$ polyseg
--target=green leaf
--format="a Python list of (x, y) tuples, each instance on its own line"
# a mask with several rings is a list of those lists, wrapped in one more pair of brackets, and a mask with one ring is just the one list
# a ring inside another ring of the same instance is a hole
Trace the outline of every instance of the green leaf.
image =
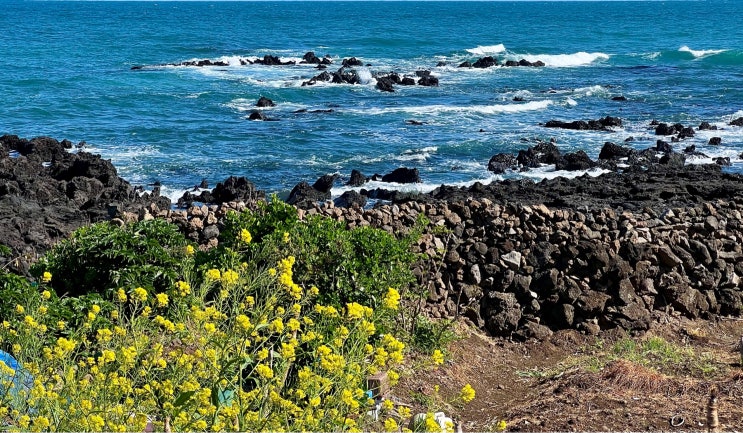
[(182, 392), (178, 397), (173, 404), (173, 406), (177, 408), (183, 406), (195, 393), (195, 391), (188, 391), (186, 392)]

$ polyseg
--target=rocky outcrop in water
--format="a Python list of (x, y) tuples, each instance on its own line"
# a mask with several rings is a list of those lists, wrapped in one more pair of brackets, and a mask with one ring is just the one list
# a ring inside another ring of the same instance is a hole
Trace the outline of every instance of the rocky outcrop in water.
[(0, 136), (0, 224), (0, 244), (10, 247), (16, 260), (13, 265), (17, 270), (26, 271), (29, 262), (77, 228), (90, 223), (107, 219), (117, 212), (153, 203), (170, 207), (169, 199), (159, 196), (159, 187), (155, 188), (152, 193), (142, 193), (118, 176), (116, 170), (109, 160), (101, 160), (100, 156), (81, 151), (74, 153), (67, 152), (73, 146), (67, 139), (60, 142), (50, 137), (39, 137), (29, 140), (12, 135)]
[(547, 122), (542, 126), (549, 128), (558, 128), (576, 130), (585, 130), (604, 131), (611, 130), (610, 128), (623, 126), (620, 118), (608, 116), (597, 120), (582, 121), (584, 120), (568, 122), (553, 120)]

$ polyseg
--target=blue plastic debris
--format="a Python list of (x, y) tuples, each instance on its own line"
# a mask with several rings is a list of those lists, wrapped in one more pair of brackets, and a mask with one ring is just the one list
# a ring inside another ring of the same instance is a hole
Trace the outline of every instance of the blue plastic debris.
[[(0, 370), (0, 399), (7, 396), (9, 392), (11, 397), (17, 397), (19, 391), (23, 389), (29, 392), (33, 386), (33, 376), (19, 364), (15, 358), (7, 352), (0, 350), (0, 362), (2, 362), (9, 368), (13, 370), (13, 374), (9, 374), (9, 372)], [(9, 381), (11, 382), (8, 390), (4, 384)]]

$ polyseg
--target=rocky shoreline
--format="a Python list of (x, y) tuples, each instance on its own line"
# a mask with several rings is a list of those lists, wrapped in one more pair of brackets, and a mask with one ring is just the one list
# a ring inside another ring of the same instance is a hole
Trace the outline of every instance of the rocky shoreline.
[[(676, 159), (643, 159), (640, 152), (635, 163), (597, 177), (561, 178), (534, 183), (523, 179), (461, 188), (443, 186), (429, 194), (389, 193), (390, 203), (367, 209), (351, 200), (348, 207), (337, 207), (332, 201), (300, 200), (300, 215), (319, 214), (345, 221), (350, 227), (369, 225), (394, 233), (408, 231), (422, 214), (433, 223), (416, 247), (428, 258), (420, 262), (415, 272), (430, 291), (425, 307), (435, 317), (464, 316), (493, 335), (522, 339), (542, 338), (559, 329), (574, 328), (592, 334), (615, 327), (631, 330), (647, 330), (651, 323), (674, 315), (710, 319), (723, 315), (739, 316), (743, 310), (741, 279), (743, 275), (743, 175), (723, 173), (719, 165), (685, 166)], [(188, 237), (206, 248), (217, 244), (223, 216), (231, 209), (239, 210), (264, 198), (264, 194), (245, 178), (228, 178), (209, 193), (211, 205), (192, 203), (183, 209), (172, 209), (169, 199), (159, 196), (158, 188), (147, 194), (120, 178), (111, 163), (81, 150), (70, 154), (72, 143), (46, 138), (27, 140), (7, 135), (0, 138), (0, 242), (13, 250), (12, 264), (6, 256), (3, 266), (12, 266), (23, 273), (35, 257), (79, 226), (106, 219), (120, 224), (132, 220), (163, 218), (177, 224)], [(315, 191), (332, 186), (335, 176), (306, 186)], [(617, 164), (612, 157), (602, 164)], [(534, 152), (542, 157), (550, 152)]]

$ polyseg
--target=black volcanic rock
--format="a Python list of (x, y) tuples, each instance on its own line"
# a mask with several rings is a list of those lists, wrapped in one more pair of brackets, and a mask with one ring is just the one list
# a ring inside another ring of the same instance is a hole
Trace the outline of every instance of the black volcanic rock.
[(425, 75), (427, 76), (420, 77), (417, 83), (422, 86), (437, 86), (439, 85), (439, 81), (437, 77), (430, 75)]
[(376, 88), (382, 91), (389, 92), (394, 92), (394, 86), (393, 88), (394, 80), (389, 77), (378, 77), (377, 79)]
[(673, 152), (673, 150), (672, 146), (668, 142), (661, 140), (657, 140), (655, 150), (659, 152), (669, 153)]
[[(43, 252), (56, 242), (82, 225), (112, 218), (110, 208), (123, 209), (133, 209), (151, 203), (166, 209), (170, 207), (170, 200), (159, 196), (157, 189), (151, 193), (138, 194), (130, 184), (118, 176), (115, 168), (110, 161), (86, 152), (68, 153), (65, 148), (72, 146), (69, 141), (60, 142), (47, 136), (28, 140), (12, 135), (3, 135), (0, 140), (0, 244), (10, 247), (14, 257), (34, 256)], [(20, 156), (11, 159), (8, 151), (18, 152)], [(20, 271), (26, 270), (26, 265), (21, 265)]]
[(568, 153), (564, 155), (555, 162), (556, 170), (566, 170), (570, 171), (590, 169), (596, 165), (584, 151), (580, 150), (573, 153)]
[(351, 173), (349, 182), (345, 185), (357, 187), (361, 186), (367, 182), (368, 178), (359, 171), (355, 169), (351, 171)]
[(561, 156), (560, 151), (553, 142), (543, 142), (524, 150), (520, 150), (516, 158), (519, 165), (528, 168), (536, 168), (543, 164), (555, 164), (560, 160)]
[(242, 201), (246, 202), (255, 200), (265, 198), (265, 193), (257, 188), (256, 185), (244, 177), (239, 177), (231, 176), (223, 182), (219, 182), (211, 192), (212, 200), (208, 202), (218, 204), (236, 201)]
[(718, 146), (722, 144), (722, 140), (721, 137), (711, 137), (708, 142), (709, 145), (713, 145)]
[(610, 130), (611, 127), (621, 127), (622, 123), (621, 119), (616, 117), (609, 116), (597, 120), (581, 121), (583, 120), (577, 121), (567, 122), (555, 120), (550, 120), (542, 126), (549, 128), (558, 128), (576, 130), (592, 130), (601, 131)]
[(337, 174), (326, 174), (317, 179), (315, 183), (311, 187), (323, 193), (330, 193), (334, 183), (340, 176)]
[(273, 107), (277, 105), (271, 99), (261, 96), (257, 102), (256, 105), (258, 107)]
[(311, 52), (308, 52), (303, 55), (301, 63), (314, 64), (319, 64), (321, 63), (321, 59), (316, 56), (314, 52), (310, 51)]
[(598, 157), (601, 160), (607, 160), (623, 158), (629, 157), (634, 151), (632, 148), (621, 146), (611, 142), (606, 142), (602, 148)]
[(252, 111), (248, 117), (249, 120), (256, 121), (264, 121), (268, 119), (262, 111), (255, 110), (253, 111)]
[(472, 67), (477, 68), (487, 68), (492, 67), (498, 65), (497, 59), (496, 59), (491, 56), (486, 56), (488, 57), (483, 57), (479, 59), (473, 64), (472, 63)]
[(363, 66), (363, 62), (354, 57), (350, 57), (352, 58), (342, 60), (342, 66), (345, 67), (350, 67)]
[(351, 190), (345, 192), (339, 197), (334, 200), (335, 206), (344, 208), (357, 207), (362, 208), (366, 205), (367, 201), (367, 197), (355, 191)]
[(734, 126), (743, 126), (743, 117), (740, 117), (730, 122), (729, 125)]
[(513, 169), (517, 164), (516, 158), (513, 154), (505, 153), (500, 153), (491, 157), (488, 164), (488, 170), (496, 174), (500, 174), (504, 173), (508, 170)]
[(279, 57), (270, 55), (264, 55), (263, 59), (256, 59), (254, 63), (269, 66), (273, 66), (292, 65), (296, 63), (293, 61), (282, 62)]
[(402, 167), (394, 170), (390, 173), (384, 175), (381, 180), (384, 182), (405, 183), (420, 183), (421, 181), (419, 172), (417, 168), (408, 168)]
[(286, 202), (301, 208), (309, 208), (319, 201), (329, 200), (331, 196), (329, 192), (321, 192), (311, 186), (306, 182), (300, 182), (293, 188), (288, 197)]

